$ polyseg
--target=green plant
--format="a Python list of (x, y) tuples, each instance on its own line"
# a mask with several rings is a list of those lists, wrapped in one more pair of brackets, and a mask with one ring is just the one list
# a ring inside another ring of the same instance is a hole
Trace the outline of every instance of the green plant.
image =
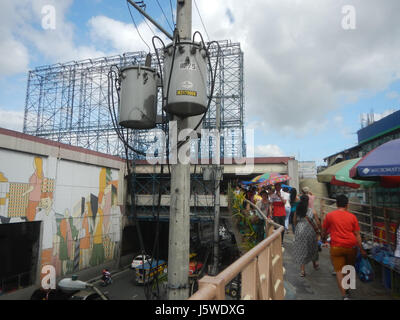
[(228, 190), (228, 200), (231, 210), (232, 216), (235, 218), (238, 229), (242, 236), (243, 240), (240, 246), (244, 251), (248, 251), (256, 245), (256, 233), (252, 224), (251, 217), (248, 213), (244, 206), (245, 201), (245, 195), (241, 192), (237, 195), (230, 187)]

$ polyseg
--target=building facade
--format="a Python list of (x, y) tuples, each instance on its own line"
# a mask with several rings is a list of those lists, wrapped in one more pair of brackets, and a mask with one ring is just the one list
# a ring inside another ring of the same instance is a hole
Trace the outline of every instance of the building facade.
[(122, 231), (122, 217), (124, 210), (124, 161), (119, 158), (47, 140), (0, 128), (0, 235), (0, 261), (1, 289), (2, 293), (41, 283), (43, 267), (50, 265), (54, 268), (57, 278), (103, 264), (108, 261), (119, 260)]

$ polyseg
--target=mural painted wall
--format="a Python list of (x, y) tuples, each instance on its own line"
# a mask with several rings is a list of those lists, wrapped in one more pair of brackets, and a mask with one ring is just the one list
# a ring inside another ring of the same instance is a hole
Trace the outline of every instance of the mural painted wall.
[(121, 211), (117, 202), (118, 188), (118, 170), (88, 165), (71, 161), (60, 160), (53, 157), (42, 157), (0, 149), (0, 223), (12, 223), (36, 221), (42, 221), (41, 260), (40, 265), (50, 264), (55, 266), (58, 277), (112, 260), (117, 256), (121, 237)]

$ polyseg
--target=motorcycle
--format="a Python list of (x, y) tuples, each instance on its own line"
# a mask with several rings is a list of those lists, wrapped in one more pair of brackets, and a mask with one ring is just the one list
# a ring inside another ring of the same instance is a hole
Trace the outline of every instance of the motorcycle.
[(102, 275), (102, 279), (101, 277), (102, 283), (101, 281), (101, 286), (103, 286), (103, 287), (108, 285), (112, 283), (111, 273), (106, 269), (104, 271), (103, 269)]

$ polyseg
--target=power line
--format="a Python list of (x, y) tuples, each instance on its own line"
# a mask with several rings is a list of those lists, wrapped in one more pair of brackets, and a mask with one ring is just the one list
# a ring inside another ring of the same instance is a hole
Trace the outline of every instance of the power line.
[(133, 24), (134, 24), (138, 34), (141, 39), (145, 44), (148, 48), (150, 53), (151, 50), (150, 47), (147, 43), (143, 38), (139, 31), (139, 30), (134, 19), (131, 11), (130, 8), (128, 1), (127, 2), (126, 1), (127, 5)]
[[(156, 1), (162, 12), (162, 13), (164, 16), (168, 24), (172, 31), (173, 32), (174, 32), (174, 28), (170, 25), (169, 21), (165, 14), (163, 9), (159, 2), (159, 0), (156, 0)], [(173, 23), (174, 25), (174, 20)]]
[(194, 0), (194, 3), (199, 16), (203, 27), (207, 35), (208, 41), (210, 41), (210, 37), (209, 36), (206, 28), (203, 22), (203, 20), (197, 5), (196, 0)]
[[(146, 9), (146, 3), (145, 5), (144, 1), (136, 1), (135, 3), (141, 8), (142, 8), (144, 12)], [(144, 21), (150, 30), (153, 34), (155, 37), (155, 33), (148, 23), (146, 17), (139, 11), (140, 12), (142, 16)]]

